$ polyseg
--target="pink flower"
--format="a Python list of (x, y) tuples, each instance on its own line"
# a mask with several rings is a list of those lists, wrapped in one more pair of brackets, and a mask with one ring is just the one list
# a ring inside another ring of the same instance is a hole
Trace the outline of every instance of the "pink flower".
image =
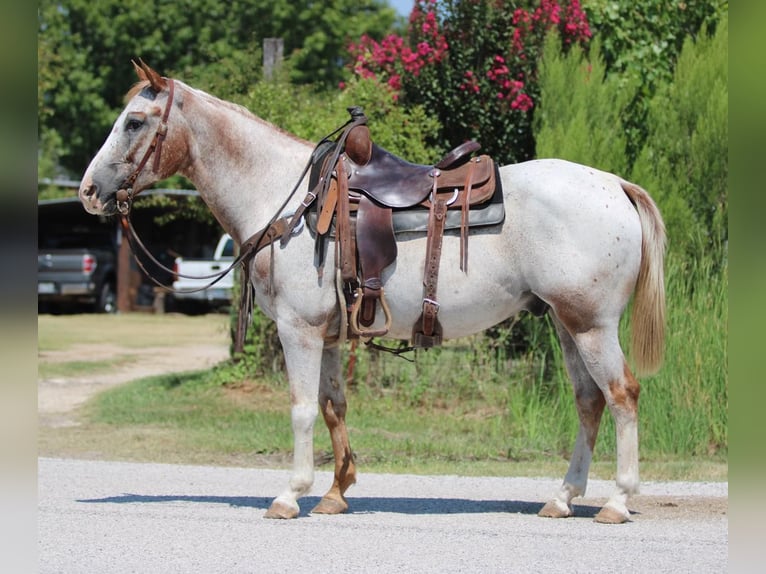
[(526, 112), (530, 110), (534, 106), (533, 102), (530, 97), (525, 94), (518, 94), (516, 98), (511, 103), (511, 108), (518, 111)]

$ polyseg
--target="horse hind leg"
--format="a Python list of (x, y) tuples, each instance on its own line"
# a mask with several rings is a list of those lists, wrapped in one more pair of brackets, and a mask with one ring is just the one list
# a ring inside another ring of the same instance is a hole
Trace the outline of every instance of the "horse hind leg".
[(600, 390), (615, 422), (617, 451), (617, 463), (616, 490), (595, 518), (596, 522), (611, 523), (622, 523), (628, 521), (630, 517), (627, 503), (630, 496), (638, 492), (639, 483), (638, 456), (638, 401), (640, 386), (628, 367), (619, 344), (616, 320), (609, 327), (595, 327), (575, 333), (572, 337), (582, 360), (593, 380)]
[(557, 518), (569, 517), (573, 514), (571, 499), (585, 494), (589, 470), (605, 404), (605, 400), (603, 394), (594, 381), (587, 369), (572, 338), (555, 317), (551, 315), (559, 336), (567, 370), (572, 383), (578, 415), (580, 423), (577, 437), (567, 473), (561, 486), (553, 498), (539, 511), (539, 516)]
[(330, 434), (335, 462), (333, 485), (311, 512), (321, 514), (339, 514), (347, 511), (348, 505), (344, 495), (346, 490), (356, 481), (356, 471), (345, 421), (345, 417), (347, 406), (341, 374), (340, 347), (334, 346), (325, 349), (323, 353), (319, 393), (319, 406)]

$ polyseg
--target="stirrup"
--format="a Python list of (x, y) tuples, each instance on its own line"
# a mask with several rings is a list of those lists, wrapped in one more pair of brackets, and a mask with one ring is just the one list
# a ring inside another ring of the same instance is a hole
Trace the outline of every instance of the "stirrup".
[(349, 327), (354, 335), (364, 338), (378, 337), (387, 334), (392, 324), (392, 320), (389, 308), (385, 298), (384, 289), (381, 288), (379, 300), (385, 316), (385, 323), (383, 329), (373, 330), (366, 330), (359, 325), (358, 318), (363, 296), (363, 289), (360, 287), (357, 288), (356, 297), (351, 310), (349, 321)]

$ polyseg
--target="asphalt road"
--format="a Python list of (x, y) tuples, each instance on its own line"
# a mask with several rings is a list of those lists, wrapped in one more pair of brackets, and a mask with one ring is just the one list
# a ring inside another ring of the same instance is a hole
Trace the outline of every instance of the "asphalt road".
[(435, 477), (400, 475), (360, 474), (357, 485), (349, 489), (350, 513), (339, 516), (309, 515), (309, 511), (332, 481), (329, 472), (318, 472), (314, 491), (302, 500), (301, 517), (291, 521), (274, 521), (261, 518), (273, 497), (284, 488), (289, 471), (54, 459), (40, 458), (38, 462), (38, 535), (39, 573), (211, 573), (480, 572), (678, 572), (711, 573), (727, 571), (728, 547), (728, 483), (644, 483), (632, 506), (632, 522), (618, 526), (596, 524), (591, 520), (612, 489), (611, 481), (591, 481), (587, 498), (576, 501), (576, 517), (560, 520), (538, 518), (536, 513), (558, 485), (560, 479)]

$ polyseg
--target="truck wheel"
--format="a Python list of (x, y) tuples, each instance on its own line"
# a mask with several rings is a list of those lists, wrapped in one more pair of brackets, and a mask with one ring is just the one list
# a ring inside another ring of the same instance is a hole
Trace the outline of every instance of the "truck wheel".
[(98, 313), (114, 313), (117, 311), (116, 294), (114, 287), (111, 283), (108, 282), (103, 284), (96, 304), (95, 311)]

